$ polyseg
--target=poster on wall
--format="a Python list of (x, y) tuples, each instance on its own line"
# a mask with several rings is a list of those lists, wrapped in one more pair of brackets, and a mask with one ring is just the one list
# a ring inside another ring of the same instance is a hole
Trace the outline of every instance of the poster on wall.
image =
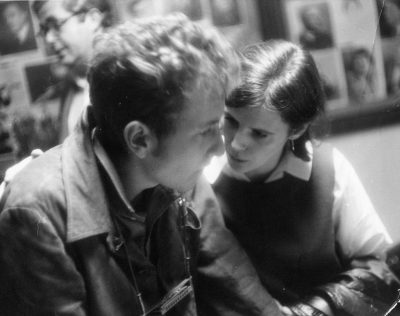
[[(300, 44), (305, 48), (310, 50), (316, 58), (322, 76), (325, 81), (329, 79), (339, 84), (337, 92), (332, 95), (330, 89), (327, 90), (328, 110), (333, 110), (344, 107), (365, 106), (372, 102), (384, 99), (387, 91), (383, 57), (380, 37), (377, 31), (378, 27), (378, 14), (376, 0), (351, 1), (347, 0), (285, 0), (285, 13), (289, 39)], [(319, 63), (318, 59), (329, 61)]]
[(116, 6), (117, 14), (122, 21), (126, 21), (133, 20), (139, 17), (146, 17), (154, 15), (159, 13), (158, 10), (159, 6), (156, 0), (119, 0), (115, 2)]
[(379, 21), (381, 39), (385, 39), (400, 36), (400, 0), (376, 0), (377, 8), (380, 18)]
[(335, 43), (334, 38), (330, 4), (326, 1), (318, 1), (310, 0), (306, 1), (298, 0), (293, 1), (287, 1), (286, 6), (286, 15), (289, 26), (289, 36), (292, 41), (299, 43), (305, 48), (310, 50), (319, 49), (333, 48)]
[(388, 96), (393, 95), (400, 94), (400, 37), (394, 37), (396, 38), (386, 39), (382, 39), (382, 47), (384, 63), (386, 83), (386, 89)]
[(320, 50), (311, 51), (312, 53), (321, 77), (327, 101), (327, 111), (338, 109), (336, 108), (343, 108), (348, 102), (346, 82), (341, 79), (345, 77), (344, 71), (342, 66), (342, 60), (340, 55), (336, 54), (335, 50), (322, 51)]
[(28, 1), (0, 1), (0, 56), (30, 51), (37, 50), (38, 46), (36, 40), (34, 28), (30, 9)]
[(11, 123), (13, 118), (13, 114), (18, 112), (26, 106), (28, 102), (23, 78), (23, 74), (20, 68), (12, 62), (0, 62), (0, 154), (11, 152), (13, 148), (11, 136)]
[(241, 24), (241, 19), (239, 11), (239, 5), (237, 0), (210, 0), (211, 11), (213, 24), (219, 27), (228, 26), (232, 26), (236, 25)]
[(192, 20), (205, 25), (214, 25), (235, 47), (239, 48), (250, 43), (261, 41), (262, 38), (256, 1), (252, 0), (170, 0), (166, 1), (162, 0), (119, 0), (115, 2), (121, 21), (132, 20), (142, 17), (147, 17), (157, 15), (164, 15), (176, 12), (181, 12), (187, 16)]

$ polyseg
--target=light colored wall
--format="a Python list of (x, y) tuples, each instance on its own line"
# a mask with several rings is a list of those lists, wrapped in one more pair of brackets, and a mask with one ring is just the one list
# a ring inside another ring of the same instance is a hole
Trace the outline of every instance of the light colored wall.
[(400, 242), (400, 125), (393, 125), (391, 126), (359, 132), (330, 137), (327, 141), (339, 149), (348, 159), (352, 164), (362, 182), (383, 222), (386, 226), (394, 242)]

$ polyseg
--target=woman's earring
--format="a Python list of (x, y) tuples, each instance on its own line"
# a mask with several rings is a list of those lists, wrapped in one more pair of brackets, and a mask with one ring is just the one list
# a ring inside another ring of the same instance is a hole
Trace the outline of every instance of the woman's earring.
[(290, 147), (293, 153), (295, 152), (294, 140), (292, 139), (290, 139)]

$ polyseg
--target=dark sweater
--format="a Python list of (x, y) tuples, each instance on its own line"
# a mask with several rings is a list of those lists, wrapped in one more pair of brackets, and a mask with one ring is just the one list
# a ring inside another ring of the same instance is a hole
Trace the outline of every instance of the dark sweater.
[(303, 296), (313, 287), (327, 282), (336, 274), (343, 270), (336, 250), (333, 220), (332, 216), (334, 173), (331, 148), (323, 147), (314, 151), (313, 166), (310, 181), (305, 181), (286, 174), (283, 178), (267, 183), (254, 183), (237, 180), (222, 173), (215, 184), (214, 188), (223, 206), (224, 217), (227, 225), (233, 232), (247, 252), (256, 268), (261, 279), (273, 296), (284, 302), (298, 300), (298, 295)]

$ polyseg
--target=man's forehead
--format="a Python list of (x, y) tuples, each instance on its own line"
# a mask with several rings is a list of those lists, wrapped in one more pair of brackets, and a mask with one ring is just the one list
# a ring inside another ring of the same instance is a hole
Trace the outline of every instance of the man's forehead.
[(190, 93), (187, 97), (187, 101), (181, 116), (182, 119), (187, 120), (187, 124), (192, 126), (194, 128), (201, 128), (210, 125), (214, 124), (218, 122), (223, 113), (224, 105), (224, 99), (221, 94), (210, 93), (210, 91), (205, 91), (201, 89), (196, 89)]

